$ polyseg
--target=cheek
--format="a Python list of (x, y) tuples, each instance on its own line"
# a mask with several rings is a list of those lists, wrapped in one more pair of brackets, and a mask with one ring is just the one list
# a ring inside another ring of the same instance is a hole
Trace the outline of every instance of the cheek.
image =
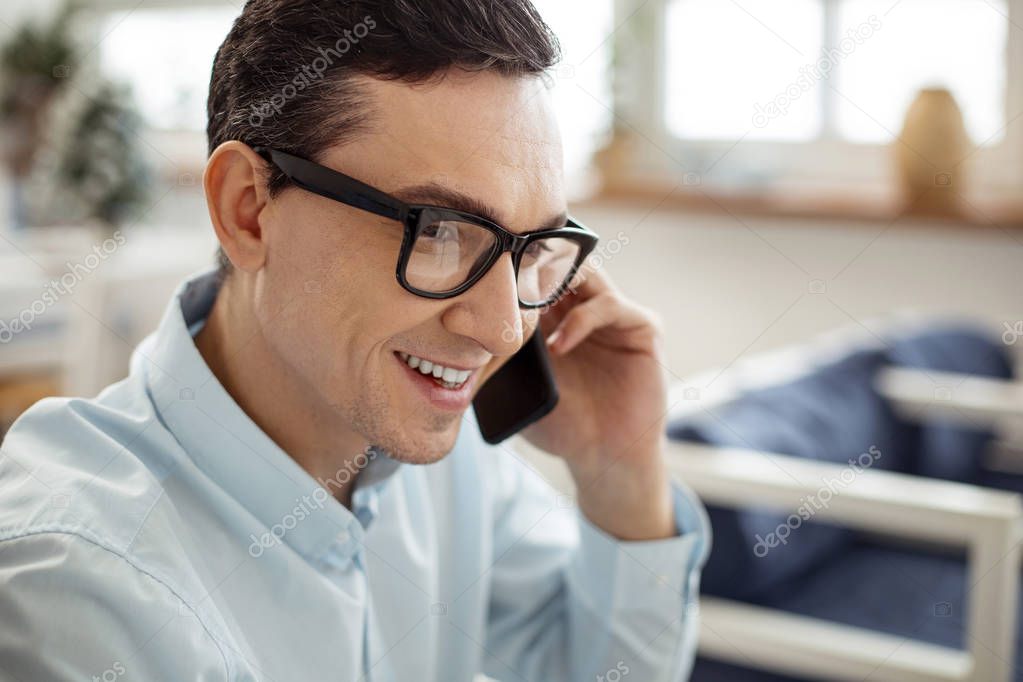
[[(380, 285), (348, 289), (342, 300), (334, 301), (327, 307), (320, 307), (315, 314), (320, 316), (318, 320), (309, 320), (317, 335), (333, 347), (335, 356), (330, 367), (335, 372), (343, 373), (346, 378), (359, 377), (374, 383), (394, 369), (393, 352), (416, 344), (424, 334), (418, 331), (427, 325), (433, 313), (425, 310), (417, 301), (408, 301), (406, 294), (396, 282)], [(359, 296), (353, 292), (366, 292)]]
[(298, 189), (288, 189), (279, 199), (265, 228), (265, 236), (269, 249), (270, 264), (285, 267), (300, 270), (311, 270), (323, 264), (323, 260), (331, 248), (330, 240), (337, 237), (325, 228), (330, 222), (330, 216), (325, 213), (321, 201)]

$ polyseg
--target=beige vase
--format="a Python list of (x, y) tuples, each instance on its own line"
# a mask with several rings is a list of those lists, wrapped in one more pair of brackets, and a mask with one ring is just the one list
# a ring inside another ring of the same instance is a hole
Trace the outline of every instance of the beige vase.
[(962, 162), (969, 152), (972, 145), (965, 129), (961, 111), (955, 99), (946, 88), (928, 88), (920, 91), (908, 110), (899, 139), (893, 142), (896, 164), (906, 212), (927, 215), (958, 216), (962, 214), (962, 197), (965, 191), (965, 181)]

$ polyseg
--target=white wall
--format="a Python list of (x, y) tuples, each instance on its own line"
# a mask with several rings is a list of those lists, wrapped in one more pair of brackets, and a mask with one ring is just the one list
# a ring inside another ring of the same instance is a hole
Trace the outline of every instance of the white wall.
[[(906, 310), (975, 316), (1001, 330), (1003, 323), (1023, 320), (1023, 230), (1007, 232), (997, 228), (963, 228), (906, 220), (893, 224), (752, 217), (656, 210), (648, 214), (652, 205), (594, 204), (577, 207), (576, 216), (599, 233), (606, 244), (621, 230), (629, 241), (605, 266), (625, 292), (664, 315), (668, 339), (668, 369), (681, 380), (704, 368), (727, 365), (740, 356), (776, 348), (840, 326), (875, 329), (877, 316)], [(825, 293), (811, 293), (811, 281), (822, 280)]]

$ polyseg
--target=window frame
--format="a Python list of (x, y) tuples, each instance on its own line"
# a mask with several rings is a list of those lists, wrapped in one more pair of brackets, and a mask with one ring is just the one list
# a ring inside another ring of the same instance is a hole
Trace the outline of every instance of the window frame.
[[(816, 188), (830, 188), (847, 193), (865, 191), (878, 196), (890, 196), (897, 190), (892, 145), (846, 141), (835, 130), (834, 100), (819, 87), (816, 92), (822, 103), (822, 133), (812, 141), (708, 140), (679, 138), (668, 130), (666, 111), (667, 69), (667, 13), (669, 0), (615, 0), (615, 24), (634, 20), (636, 12), (649, 12), (648, 24), (658, 27), (647, 49), (635, 52), (636, 58), (616, 67), (615, 78), (629, 84), (629, 97), (619, 97), (620, 88), (616, 88), (615, 108), (618, 127), (632, 131), (641, 141), (627, 159), (625, 174), (636, 187), (695, 185), (703, 192), (716, 190), (752, 194), (800, 194)], [(1001, 142), (976, 148), (971, 152), (967, 171), (971, 185), (983, 188), (983, 194), (1007, 200), (1023, 191), (1023, 29), (1023, 0), (1007, 0), (1009, 27), (1006, 50), (1006, 129)], [(838, 0), (822, 0), (825, 4), (825, 47), (835, 43), (835, 19)], [(745, 183), (726, 184), (718, 179), (745, 175), (783, 179), (769, 184)]]

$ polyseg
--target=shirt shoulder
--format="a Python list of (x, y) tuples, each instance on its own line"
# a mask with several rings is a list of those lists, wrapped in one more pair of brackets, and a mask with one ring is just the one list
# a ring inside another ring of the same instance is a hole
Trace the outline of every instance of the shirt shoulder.
[(3, 539), (0, 555), (0, 613), (0, 651), (5, 671), (18, 679), (66, 681), (77, 679), (112, 679), (127, 675), (126, 679), (200, 679), (219, 682), (236, 679), (239, 667), (229, 653), (233, 648), (211, 628), (199, 612), (179, 596), (174, 587), (95, 539), (87, 539), (85, 534), (39, 531)]
[(72, 532), (85, 531), (124, 554), (163, 492), (162, 482), (170, 472), (184, 463), (184, 454), (157, 417), (142, 382), (131, 376), (90, 399), (55, 397), (39, 401), (18, 418), (0, 446), (0, 533), (4, 538), (55, 527)]
[[(174, 543), (174, 532), (160, 533), (165, 540), (155, 544), (149, 532), (143, 548), (134, 546), (145, 528), (155, 526), (166, 529), (176, 525), (164, 482), (194, 466), (159, 418), (141, 380), (134, 374), (109, 387), (93, 399), (57, 397), (40, 400), (19, 417), (0, 446), (0, 581), (7, 586), (0, 599), (8, 601), (6, 613), (18, 614), (19, 628), (0, 628), (0, 650), (7, 650), (17, 632), (44, 631), (56, 647), (52, 660), (66, 661), (76, 674), (100, 675), (115, 662), (91, 658), (73, 628), (65, 631), (61, 623), (97, 623), (104, 641), (131, 642), (139, 629), (151, 626), (155, 637), (179, 644), (188, 643), (211, 657), (195, 664), (218, 669), (208, 680), (230, 679), (231, 666), (221, 643), (226, 640), (221, 623), (194, 598), (203, 589), (190, 570), (188, 553)], [(23, 661), (26, 672), (46, 663), (27, 656)], [(166, 650), (157, 645), (147, 648), (157, 660)], [(54, 673), (28, 679), (65, 679)], [(68, 620), (50, 617), (58, 611), (72, 616)]]

